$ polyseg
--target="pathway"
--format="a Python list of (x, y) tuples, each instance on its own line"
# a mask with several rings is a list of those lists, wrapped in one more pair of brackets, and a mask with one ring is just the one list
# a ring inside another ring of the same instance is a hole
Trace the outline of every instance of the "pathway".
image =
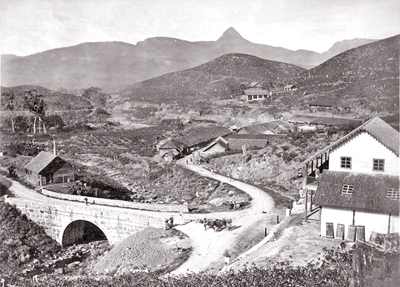
[(170, 273), (174, 275), (183, 274), (187, 272), (197, 272), (207, 270), (211, 263), (221, 261), (224, 251), (229, 249), (235, 242), (235, 239), (247, 228), (259, 220), (268, 216), (268, 212), (272, 211), (274, 207), (273, 199), (263, 191), (251, 185), (217, 174), (212, 173), (201, 166), (197, 165), (186, 165), (184, 159), (180, 159), (177, 163), (203, 176), (215, 179), (233, 186), (245, 192), (252, 197), (251, 206), (252, 207), (235, 212), (229, 212), (211, 213), (200, 217), (217, 218), (229, 218), (233, 219), (233, 226), (241, 226), (233, 231), (224, 230), (220, 232), (215, 232), (212, 230), (205, 231), (203, 225), (198, 223), (192, 222), (185, 225), (177, 226), (176, 228), (187, 234), (191, 238), (193, 249), (192, 254), (188, 260), (178, 268)]

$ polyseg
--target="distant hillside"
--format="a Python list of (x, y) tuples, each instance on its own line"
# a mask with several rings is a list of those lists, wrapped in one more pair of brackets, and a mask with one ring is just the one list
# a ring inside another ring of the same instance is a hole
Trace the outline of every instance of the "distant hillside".
[(314, 68), (304, 72), (295, 80), (301, 91), (307, 94), (315, 93), (332, 97), (339, 97), (345, 104), (350, 106), (354, 109), (360, 107), (368, 109), (372, 112), (381, 112), (398, 113), (399, 107), (399, 54), (400, 34), (393, 37), (378, 41), (349, 50), (338, 55)]
[(285, 79), (297, 76), (305, 70), (297, 66), (273, 61), (266, 60), (253, 56), (233, 53), (222, 56), (199, 66), (186, 70), (167, 74), (135, 84), (130, 88), (125, 90), (120, 93), (124, 98), (128, 97), (132, 100), (146, 101), (159, 103), (176, 101), (187, 103), (212, 98), (229, 98), (240, 95), (242, 86), (254, 81), (262, 82), (267, 89), (271, 85), (283, 84)]
[[(118, 91), (121, 87), (159, 76), (166, 73), (188, 69), (207, 62), (228, 53), (243, 53), (270, 60), (294, 64), (307, 67), (314, 66), (328, 59), (334, 53), (322, 54), (304, 50), (294, 51), (287, 49), (265, 45), (255, 44), (245, 39), (233, 28), (229, 28), (217, 41), (192, 42), (164, 37), (149, 38), (134, 45), (121, 42), (109, 42), (85, 43), (75, 46), (50, 50), (24, 57), (11, 58), (3, 55), (6, 60), (2, 64), (2, 86), (37, 85), (53, 89), (63, 88), (72, 89), (88, 88), (93, 86), (100, 87), (106, 91)], [(350, 40), (345, 46), (345, 48), (355, 47)], [(344, 46), (334, 48), (336, 52), (341, 52)]]
[[(89, 101), (81, 97), (76, 96), (64, 93), (54, 91), (38, 86), (32, 86), (24, 85), (26, 86), (6, 87), (1, 87), (1, 93), (13, 92), (15, 96), (15, 100), (14, 102), (15, 106), (15, 110), (24, 110), (23, 105), (24, 98), (26, 90), (35, 89), (44, 96), (44, 100), (46, 103), (49, 111), (72, 110), (87, 109), (92, 107)], [(3, 105), (1, 105), (1, 110), (3, 110)], [(3, 97), (1, 99), (3, 102)]]
[(2, 54), (1, 57), (1, 61), (2, 65), (11, 60), (18, 58), (18, 56), (11, 54)]

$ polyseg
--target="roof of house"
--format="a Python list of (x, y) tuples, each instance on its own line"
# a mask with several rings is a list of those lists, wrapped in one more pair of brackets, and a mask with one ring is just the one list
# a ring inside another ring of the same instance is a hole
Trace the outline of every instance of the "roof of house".
[(278, 140), (286, 136), (287, 135), (281, 134), (231, 134), (226, 137), (226, 139), (236, 139), (251, 140), (255, 139), (266, 140)]
[(268, 95), (269, 93), (269, 91), (268, 90), (264, 90), (258, 89), (260, 90), (254, 89), (247, 89), (249, 90), (244, 90), (246, 96), (247, 95)]
[[(324, 170), (320, 178), (314, 201), (318, 205), (338, 208), (359, 210), (363, 211), (376, 212), (388, 214), (399, 214), (399, 200), (387, 198), (387, 194), (388, 188), (399, 190), (399, 177), (390, 175), (380, 174), (371, 174), (348, 172), (341, 172)], [(342, 189), (344, 184), (353, 185), (353, 190), (352, 194), (342, 194)]]
[(362, 122), (362, 120), (356, 119), (341, 118), (327, 117), (323, 117), (304, 115), (293, 115), (292, 117), (288, 119), (288, 122), (297, 123), (305, 123), (317, 125), (339, 126), (345, 125), (360, 125)]
[(161, 149), (177, 149), (182, 150), (184, 148), (183, 144), (178, 141), (174, 139), (170, 139), (167, 141), (158, 148)]
[(252, 88), (258, 86), (258, 85), (263, 86), (258, 82), (252, 82), (246, 86), (249, 88)]
[(228, 128), (217, 126), (211, 126), (207, 127), (204, 127), (201, 129), (195, 132), (184, 137), (174, 139), (178, 142), (181, 143), (187, 147), (189, 147), (212, 140), (220, 136), (224, 136), (228, 135), (232, 133), (232, 131)]
[(52, 153), (41, 151), (37, 156), (32, 159), (29, 163), (25, 165), (25, 168), (35, 173), (39, 173), (49, 165), (53, 160), (57, 158), (57, 156)]
[(241, 131), (245, 131), (246, 133), (253, 134), (261, 134), (267, 131), (270, 131), (274, 133), (279, 133), (280, 130), (285, 131), (289, 129), (291, 127), (286, 122), (280, 121), (273, 121), (269, 122), (258, 124), (247, 126), (241, 128)]
[(163, 152), (161, 156), (161, 157), (165, 157), (167, 155), (171, 156), (173, 158), (177, 156), (178, 154), (179, 156), (179, 152), (176, 150), (169, 150), (164, 152)]
[(314, 159), (322, 153), (329, 151), (335, 148), (344, 142), (348, 140), (354, 136), (362, 132), (366, 132), (373, 137), (383, 145), (393, 152), (399, 158), (399, 132), (392, 127), (380, 118), (381, 117), (376, 116), (367, 121), (349, 133), (328, 146), (314, 154), (303, 162), (304, 163), (308, 162)]
[(309, 103), (308, 105), (311, 106), (315, 106), (332, 107), (339, 107), (343, 106), (343, 104), (341, 100), (337, 98), (317, 98)]
[(221, 137), (219, 137), (213, 141), (202, 150), (205, 151), (206, 151), (212, 147), (217, 144), (219, 144), (226, 149), (230, 146), (228, 146), (228, 141)]

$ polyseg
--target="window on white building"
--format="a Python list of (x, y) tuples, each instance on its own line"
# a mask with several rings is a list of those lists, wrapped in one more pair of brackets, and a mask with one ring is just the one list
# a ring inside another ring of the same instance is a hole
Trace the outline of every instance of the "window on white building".
[(387, 198), (391, 199), (400, 200), (400, 196), (399, 191), (398, 189), (390, 188), (388, 188), (387, 191)]
[(384, 166), (385, 160), (383, 159), (373, 159), (373, 171), (384, 171)]
[(341, 168), (344, 168), (351, 169), (351, 157), (341, 157)]
[(344, 194), (352, 194), (354, 189), (354, 186), (353, 185), (345, 184), (344, 184), (342, 188), (342, 189), (341, 193)]

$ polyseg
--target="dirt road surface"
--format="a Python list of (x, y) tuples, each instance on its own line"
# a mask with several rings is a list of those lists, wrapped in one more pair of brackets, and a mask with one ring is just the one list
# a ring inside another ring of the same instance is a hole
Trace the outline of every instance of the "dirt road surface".
[(238, 227), (231, 231), (223, 230), (219, 232), (215, 232), (211, 229), (205, 230), (202, 224), (194, 222), (185, 225), (177, 226), (176, 228), (187, 234), (192, 240), (193, 251), (191, 257), (183, 264), (171, 273), (174, 275), (183, 274), (189, 272), (195, 272), (204, 271), (210, 268), (210, 263), (223, 262), (223, 254), (226, 249), (229, 252), (230, 247), (234, 244), (236, 238), (250, 226), (261, 219), (271, 216), (269, 212), (273, 211), (274, 205), (273, 199), (263, 191), (255, 187), (239, 181), (217, 174), (212, 173), (201, 166), (197, 165), (186, 165), (185, 160), (181, 159), (177, 163), (203, 176), (209, 177), (231, 185), (245, 192), (252, 197), (251, 206), (252, 207), (235, 212), (217, 212), (204, 215), (201, 217), (214, 218), (230, 218), (233, 220), (232, 225)]

